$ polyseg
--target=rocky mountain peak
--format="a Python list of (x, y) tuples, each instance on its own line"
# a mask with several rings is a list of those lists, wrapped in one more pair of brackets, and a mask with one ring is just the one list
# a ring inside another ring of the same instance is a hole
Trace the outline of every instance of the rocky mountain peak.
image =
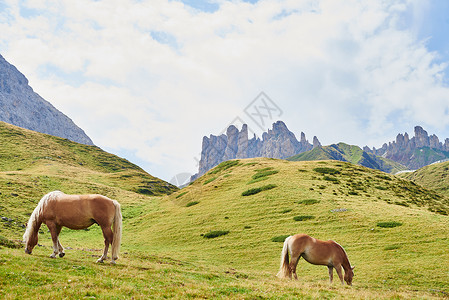
[[(403, 134), (399, 133), (396, 137), (396, 140), (385, 144), (380, 149), (364, 147), (364, 150), (373, 154), (387, 158), (400, 163), (412, 169), (417, 169), (434, 162), (442, 159), (446, 159), (446, 154), (444, 153), (449, 151), (449, 139), (445, 140), (444, 144), (440, 142), (438, 137), (434, 134), (429, 136), (426, 130), (425, 130), (420, 126), (414, 126), (414, 135), (411, 139), (407, 132)], [(428, 148), (433, 150), (432, 154), (423, 155), (418, 158), (415, 154), (417, 149), (422, 149), (424, 148)]]
[(272, 126), (272, 128), (262, 134), (262, 141), (255, 136), (249, 139), (248, 134), (248, 127), (245, 123), (240, 131), (233, 125), (228, 127), (225, 134), (218, 136), (210, 135), (210, 137), (203, 137), (201, 156), (198, 174), (192, 176), (192, 181), (207, 172), (210, 169), (222, 162), (230, 159), (241, 158), (266, 157), (283, 159), (312, 149), (316, 145), (321, 145), (316, 137), (314, 137), (314, 145), (310, 144), (306, 139), (305, 134), (301, 132), (301, 139), (299, 142), (295, 136), (287, 127), (285, 123), (281, 121), (277, 121)]
[(0, 54), (0, 121), (8, 123), (24, 128), (68, 139), (82, 144), (93, 145), (92, 141), (85, 133), (82, 129), (75, 125), (73, 121), (37, 94), (33, 90), (28, 84), (28, 80), (17, 68), (9, 63)]

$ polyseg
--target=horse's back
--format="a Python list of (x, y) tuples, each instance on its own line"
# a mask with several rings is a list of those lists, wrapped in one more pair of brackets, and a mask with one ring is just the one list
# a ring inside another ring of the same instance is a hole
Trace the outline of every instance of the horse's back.
[(65, 194), (48, 202), (46, 210), (44, 213), (46, 219), (51, 220), (60, 225), (75, 229), (80, 229), (88, 227), (94, 223), (103, 224), (107, 224), (112, 222), (115, 211), (113, 200), (101, 195), (94, 194), (82, 195), (69, 195)]
[(339, 260), (339, 252), (336, 246), (338, 244), (333, 241), (324, 241), (316, 239), (305, 234), (298, 234), (293, 236), (292, 245), (292, 250), (302, 257), (310, 263), (320, 265), (332, 265), (335, 260)]

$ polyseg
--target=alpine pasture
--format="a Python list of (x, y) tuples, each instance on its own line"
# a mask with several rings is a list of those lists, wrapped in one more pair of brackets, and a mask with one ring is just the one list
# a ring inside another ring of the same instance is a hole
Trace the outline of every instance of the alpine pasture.
[[(228, 161), (219, 165), (190, 185), (180, 190), (146, 173), (135, 165), (95, 147), (82, 145), (0, 123), (0, 217), (0, 297), (7, 299), (32, 298), (153, 299), (176, 298), (242, 299), (353, 298), (377, 299), (442, 298), (449, 296), (449, 201), (447, 197), (410, 181), (378, 171), (339, 161), (294, 162), (263, 158)], [(123, 230), (120, 257), (116, 265), (94, 262), (101, 256), (104, 244), (101, 229), (96, 225), (77, 231), (63, 228), (59, 238), (67, 254), (62, 258), (50, 258), (52, 242), (46, 226), (41, 226), (38, 244), (31, 255), (25, 254), (21, 241), (25, 223), (42, 196), (53, 189), (72, 194), (102, 194), (121, 203), (123, 218)], [(284, 237), (304, 232), (321, 240), (335, 240), (344, 248), (355, 270), (352, 286), (343, 286), (336, 279), (330, 286), (326, 267), (312, 265), (300, 259), (297, 269), (298, 281), (276, 278)]]

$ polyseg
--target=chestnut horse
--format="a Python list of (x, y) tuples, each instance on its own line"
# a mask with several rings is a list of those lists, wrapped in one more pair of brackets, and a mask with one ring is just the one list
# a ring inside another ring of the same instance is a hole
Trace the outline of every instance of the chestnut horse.
[[(348, 285), (352, 285), (353, 273), (354, 267), (351, 267), (347, 255), (342, 246), (332, 240), (326, 241), (318, 240), (305, 234), (297, 234), (297, 235), (286, 237), (281, 254), (280, 272), (276, 275), (280, 278), (288, 277), (291, 279), (293, 273), (295, 279), (297, 279), (296, 269), (299, 259), (302, 257), (308, 262), (315, 265), (324, 265), (328, 267), (330, 283), (332, 283), (333, 277), (333, 268), (335, 268), (342, 284), (344, 284), (341, 268), (343, 268), (345, 272), (344, 279)], [(289, 262), (289, 252), (291, 257), (291, 262)]]
[[(105, 246), (103, 254), (96, 262), (103, 262), (107, 257), (108, 250), (110, 243), (112, 246), (112, 264), (118, 259), (122, 230), (122, 218), (120, 204), (116, 201), (101, 195), (68, 195), (58, 191), (54, 191), (44, 195), (34, 210), (29, 219), (23, 239), (25, 243), (25, 253), (30, 254), (38, 241), (38, 231), (42, 223), (46, 224), (51, 234), (53, 245), (53, 253), (49, 256), (54, 259), (58, 253), (61, 258), (65, 255), (64, 250), (59, 241), (58, 237), (63, 226), (72, 229), (83, 229), (87, 228), (95, 223), (101, 227), (103, 233)], [(113, 224), (113, 231), (110, 229)]]

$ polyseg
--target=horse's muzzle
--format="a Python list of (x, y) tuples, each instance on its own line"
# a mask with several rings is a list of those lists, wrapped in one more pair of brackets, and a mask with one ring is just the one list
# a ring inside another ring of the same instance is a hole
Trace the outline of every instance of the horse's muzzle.
[(32, 254), (32, 251), (28, 250), (29, 249), (25, 248), (25, 253), (28, 254)]

